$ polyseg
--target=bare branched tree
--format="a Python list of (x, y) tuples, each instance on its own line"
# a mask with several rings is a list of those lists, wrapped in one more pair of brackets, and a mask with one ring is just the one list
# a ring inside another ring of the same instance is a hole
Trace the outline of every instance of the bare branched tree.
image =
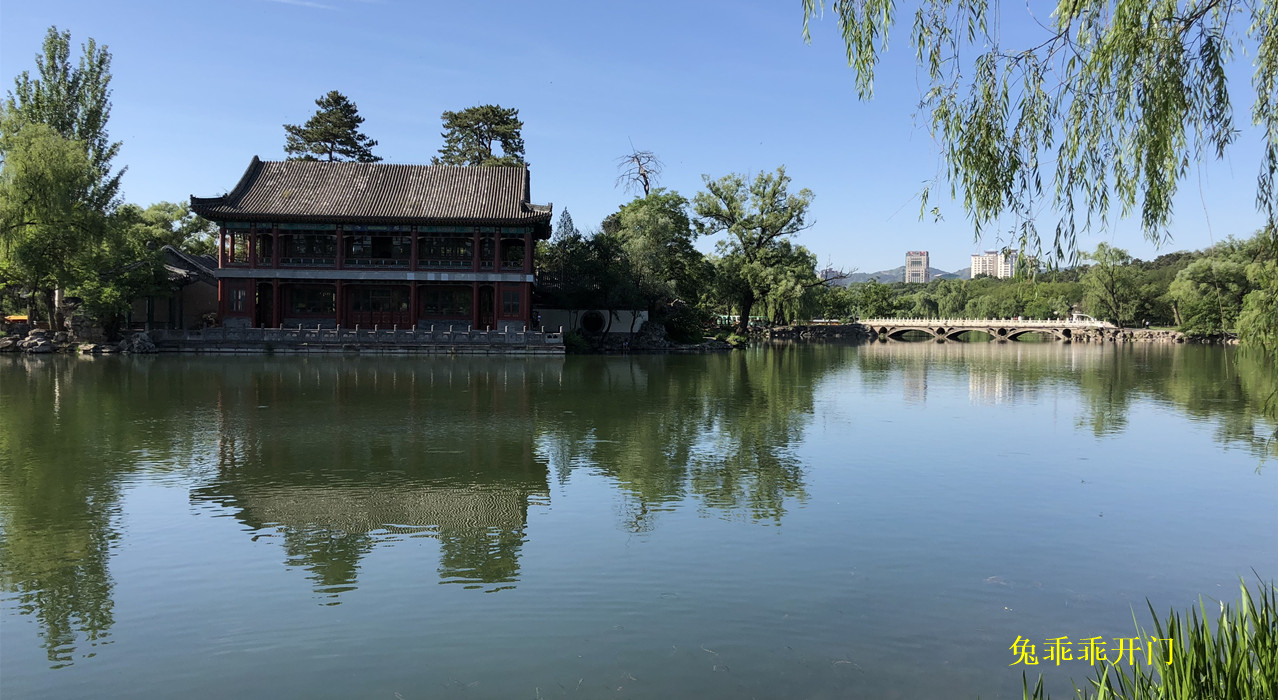
[(658, 181), (664, 165), (653, 152), (636, 150), (632, 149), (631, 153), (621, 156), (617, 160), (620, 173), (616, 181), (617, 186), (624, 185), (627, 192), (642, 190), (645, 199)]

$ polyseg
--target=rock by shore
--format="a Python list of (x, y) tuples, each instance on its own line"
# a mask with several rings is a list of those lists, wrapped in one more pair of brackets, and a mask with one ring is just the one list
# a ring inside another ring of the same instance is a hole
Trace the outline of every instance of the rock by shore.
[(63, 353), (76, 353), (88, 355), (107, 354), (118, 352), (140, 354), (148, 354), (157, 352), (156, 346), (147, 333), (136, 333), (115, 344), (95, 343), (81, 343), (72, 333), (64, 331), (54, 332), (44, 329), (32, 329), (24, 335), (0, 337), (0, 352), (19, 352), (31, 355)]
[(1079, 331), (1074, 333), (1073, 341), (1083, 343), (1150, 343), (1173, 344), (1189, 343), (1210, 344), (1237, 344), (1237, 336), (1229, 335), (1191, 337), (1173, 330), (1104, 328), (1095, 330)]

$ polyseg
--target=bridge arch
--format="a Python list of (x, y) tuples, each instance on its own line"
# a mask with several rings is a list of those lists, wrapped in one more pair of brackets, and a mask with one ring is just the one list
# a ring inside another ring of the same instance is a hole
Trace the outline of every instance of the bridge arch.
[[(906, 342), (923, 342), (929, 339), (935, 339), (939, 336), (930, 328), (925, 326), (918, 326), (912, 325), (893, 328), (882, 334), (891, 339)], [(928, 336), (927, 338), (920, 338), (916, 340), (910, 340), (906, 334), (922, 334)]]
[(1076, 330), (1106, 327), (1102, 323), (1072, 320), (992, 319), (928, 319), (924, 318), (902, 319), (872, 318), (861, 321), (864, 327), (882, 340), (902, 341), (931, 339), (937, 342), (964, 340), (972, 341), (984, 339), (995, 342), (1005, 342), (1021, 338), (1028, 333), (1035, 333), (1044, 337), (1071, 343)]
[(990, 331), (976, 328), (950, 328), (945, 338), (950, 341), (959, 342), (971, 342), (975, 341), (986, 342), (994, 340), (995, 336)]
[(1031, 334), (1049, 338), (1054, 341), (1059, 340), (1064, 340), (1059, 331), (1048, 328), (1026, 328), (1024, 329), (1015, 329), (1007, 336), (1009, 340), (1018, 340), (1027, 335)]

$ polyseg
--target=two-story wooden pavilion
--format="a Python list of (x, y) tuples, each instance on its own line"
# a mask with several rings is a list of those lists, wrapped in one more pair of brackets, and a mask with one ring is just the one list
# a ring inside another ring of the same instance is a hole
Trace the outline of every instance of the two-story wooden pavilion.
[(262, 161), (255, 157), (238, 184), (225, 196), (210, 198), (191, 197), (191, 210), (219, 224), (218, 271), (219, 312), (224, 326), (409, 327), (424, 324), (517, 330), (530, 327), (534, 242), (550, 236), (551, 207), (531, 204), (528, 169), (520, 167), (472, 167), (343, 162)]

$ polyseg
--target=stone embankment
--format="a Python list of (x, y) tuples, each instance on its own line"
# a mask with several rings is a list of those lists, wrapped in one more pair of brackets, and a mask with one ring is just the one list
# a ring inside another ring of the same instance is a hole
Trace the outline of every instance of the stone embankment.
[(859, 324), (847, 324), (845, 325), (802, 325), (782, 326), (763, 328), (751, 328), (751, 335), (752, 339), (775, 340), (870, 340), (876, 336), (867, 328)]
[(707, 339), (702, 342), (690, 344), (676, 342), (670, 339), (663, 324), (646, 321), (635, 334), (612, 334), (582, 335), (590, 353), (611, 354), (635, 353), (640, 354), (701, 354), (731, 350), (733, 345), (721, 340)]
[(0, 352), (19, 352), (31, 355), (60, 353), (103, 354), (117, 353), (147, 354), (156, 352), (156, 348), (147, 333), (136, 333), (115, 344), (80, 343), (73, 334), (65, 331), (53, 332), (43, 329), (34, 329), (27, 332), (25, 336), (9, 336), (0, 338)]
[(1237, 338), (1233, 335), (1189, 337), (1178, 331), (1166, 330), (1105, 328), (1075, 332), (1073, 341), (1081, 343), (1153, 343), (1166, 344), (1189, 343), (1212, 344), (1237, 344)]

